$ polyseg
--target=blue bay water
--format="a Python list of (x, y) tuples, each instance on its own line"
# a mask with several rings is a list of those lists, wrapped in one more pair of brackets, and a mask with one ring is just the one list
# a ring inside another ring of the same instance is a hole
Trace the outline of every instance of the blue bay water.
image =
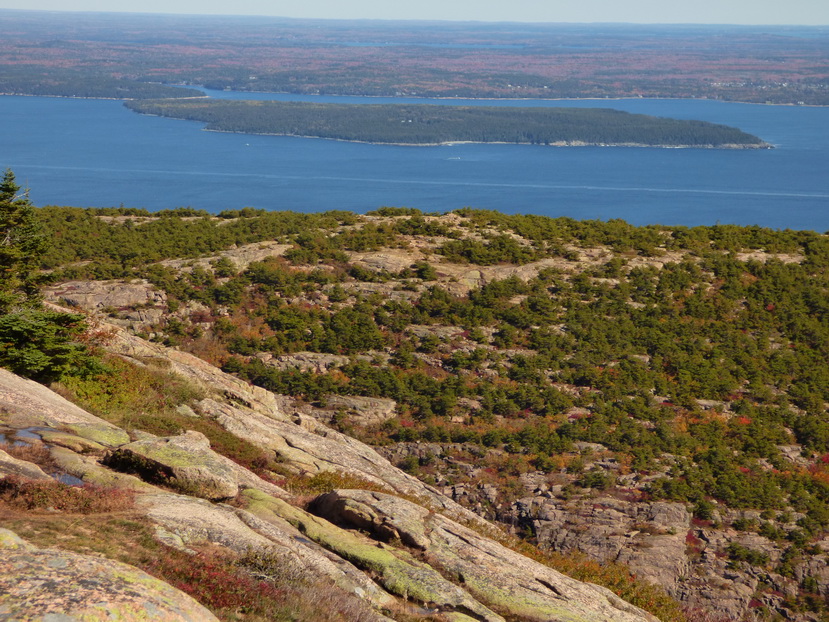
[(433, 147), (384, 146), (311, 139), (204, 132), (200, 123), (137, 115), (117, 101), (0, 96), (0, 168), (12, 167), (20, 181), (30, 187), (34, 204), (144, 207), (152, 210), (188, 206), (213, 212), (250, 206), (272, 210), (316, 211), (338, 209), (365, 212), (385, 205), (414, 207), (427, 211), (443, 211), (468, 206), (508, 212), (604, 219), (621, 218), (636, 224), (673, 224), (690, 225), (726, 223), (824, 231), (829, 229), (829, 108), (750, 105), (697, 100), (483, 101), (298, 96), (209, 92), (215, 97), (382, 103), (399, 102), (476, 105), (609, 107), (633, 112), (735, 125), (777, 146), (772, 150), (718, 150), (590, 147), (566, 148), (520, 145), (457, 145)]

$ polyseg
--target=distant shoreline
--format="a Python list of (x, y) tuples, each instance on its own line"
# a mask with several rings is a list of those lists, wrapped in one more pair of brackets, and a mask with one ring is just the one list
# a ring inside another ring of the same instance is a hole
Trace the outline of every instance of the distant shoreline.
[[(129, 102), (127, 101), (141, 101), (141, 98), (127, 98), (83, 96), (68, 95), (20, 93), (16, 93), (0, 92), (0, 96), (21, 97), (39, 97), (48, 98), (88, 100)], [(169, 98), (175, 100), (192, 100), (211, 99), (209, 95), (201, 96), (189, 96)]]
[[(218, 93), (255, 94), (263, 94), (308, 97), (352, 97), (382, 99), (405, 99), (459, 101), (490, 101), (494, 102), (505, 101), (519, 102), (524, 101), (617, 101), (706, 101), (730, 104), (740, 104), (789, 107), (808, 107), (823, 108), (829, 105), (812, 104), (760, 102), (737, 100), (728, 100), (704, 97), (660, 97), (656, 96), (642, 97), (625, 96), (612, 97), (492, 97), (421, 95), (370, 95), (327, 93), (325, 95), (284, 91), (249, 91), (214, 89), (201, 85), (168, 85), (186, 88), (201, 89)], [(205, 93), (206, 97), (213, 99), (225, 99), (218, 97), (213, 97)]]
[[(247, 91), (212, 89), (205, 87), (191, 87), (195, 88), (203, 88), (210, 91), (257, 95), (282, 95), (300, 97), (352, 97), (382, 99), (404, 99), (458, 101), (493, 102), (505, 101), (520, 102), (571, 101), (575, 102), (588, 101), (607, 102), (618, 101), (683, 101), (714, 102), (726, 104), (811, 108), (825, 108), (829, 105), (811, 104), (762, 102), (686, 97), (575, 97), (571, 98), (553, 97), (548, 98), (534, 97), (521, 98), (517, 97), (479, 97), (400, 95), (360, 95), (331, 93), (324, 95), (277, 91)], [(0, 92), (0, 96), (39, 97), (112, 101), (141, 101), (141, 98), (104, 97), (25, 93), (19, 92)], [(250, 101), (225, 99), (205, 94), (201, 96), (188, 96), (169, 98), (176, 100), (195, 100), (204, 99), (232, 101)]]
[[(327, 140), (349, 143), (391, 146), (420, 147), (431, 147), (478, 144), (523, 145), (528, 146), (551, 147), (594, 147), (683, 149), (728, 149), (732, 150), (761, 149), (775, 149), (774, 145), (768, 143), (756, 144), (691, 145), (653, 144), (629, 142), (623, 143), (596, 143), (577, 141), (558, 141), (554, 143), (543, 144), (527, 142), (489, 141), (449, 141), (430, 143), (383, 142), (324, 137), (320, 136), (277, 133), (232, 131), (218, 129), (202, 128), (202, 131), (220, 133), (243, 135), (284, 137)], [(155, 116), (161, 118), (172, 118), (159, 115), (153, 115), (147, 114), (147, 116)]]

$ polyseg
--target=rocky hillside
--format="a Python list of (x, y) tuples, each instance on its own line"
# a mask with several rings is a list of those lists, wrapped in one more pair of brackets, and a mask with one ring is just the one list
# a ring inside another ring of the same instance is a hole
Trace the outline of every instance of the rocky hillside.
[[(510, 619), (509, 608), (475, 592), (473, 577), (433, 551), (442, 529), (429, 514), (410, 523), (429, 524), (424, 536), (388, 516), (391, 493), (580, 579), (602, 584), (664, 620), (827, 620), (829, 517), (829, 237), (812, 232), (772, 231), (754, 227), (632, 227), (619, 221), (587, 222), (464, 210), (440, 216), (387, 207), (371, 215), (270, 213), (245, 210), (210, 216), (187, 209), (151, 215), (139, 211), (47, 208), (41, 214), (56, 243), (40, 263), (51, 271), (47, 299), (105, 317), (116, 329), (92, 325), (84, 340), (105, 342), (104, 369), (69, 369), (52, 388), (129, 434), (129, 441), (97, 450), (99, 473), (129, 473), (156, 487), (170, 483), (172, 465), (155, 474), (145, 466), (160, 437), (176, 452), (215, 452), (233, 462), (214, 467), (227, 477), (201, 496), (250, 513), (262, 506), (245, 491), (250, 486), (305, 512), (404, 549), (491, 610)], [(228, 571), (278, 575), (238, 549)], [(296, 517), (286, 520), (331, 554), (346, 555), (325, 536), (311, 537)], [(391, 617), (431, 615), (421, 594), (416, 609), (380, 609)], [(385, 591), (390, 590), (374, 565), (347, 557)], [(230, 483), (239, 466), (260, 478)], [(394, 503), (395, 510), (414, 518), (424, 511)], [(118, 558), (150, 570), (139, 554)], [(491, 532), (485, 521), (498, 522), (511, 536)], [(200, 484), (187, 480), (176, 490), (187, 493)], [(356, 489), (370, 492), (372, 498), (342, 495)], [(27, 531), (18, 534), (39, 546), (46, 544)]]
[[(293, 592), (305, 590), (305, 619), (379, 620), (547, 620), (643, 621), (656, 619), (607, 589), (570, 578), (499, 543), (493, 527), (434, 488), (399, 470), (369, 447), (299, 413), (284, 410), (273, 393), (253, 387), (188, 354), (150, 343), (115, 329), (106, 348), (130, 366), (167, 373), (192, 388), (191, 399), (172, 405), (196, 423), (207, 422), (230, 437), (257, 449), (289, 479), (262, 468), (259, 475), (212, 449), (206, 434), (192, 430), (166, 437), (110, 423), (79, 408), (48, 388), (0, 369), (0, 426), (5, 450), (0, 452), (0, 514), (4, 530), (2, 611), (16, 619), (39, 619), (49, 613), (65, 613), (75, 620), (102, 610), (133, 620), (148, 615), (174, 620), (209, 620), (215, 618), (190, 598), (138, 570), (76, 551), (104, 552), (116, 558), (135, 560), (133, 547), (157, 547), (157, 559), (137, 562), (156, 576), (175, 575), (157, 562), (174, 552), (201, 564), (205, 557), (232, 558), (241, 577), (281, 586), (289, 576)], [(116, 527), (157, 540), (156, 544), (130, 541), (106, 542)], [(314, 495), (301, 482), (328, 481), (329, 493)], [(91, 485), (99, 506), (84, 508), (80, 498)], [(205, 597), (180, 577), (175, 582), (198, 597)], [(114, 508), (100, 507), (101, 498), (122, 499)], [(236, 586), (230, 584), (218, 590), (229, 601)], [(232, 605), (218, 608), (224, 619), (233, 619)], [(326, 593), (315, 605), (312, 593), (324, 584)], [(18, 537), (50, 545), (41, 550)], [(238, 606), (239, 620), (248, 605)], [(331, 485), (348, 482), (348, 489)]]

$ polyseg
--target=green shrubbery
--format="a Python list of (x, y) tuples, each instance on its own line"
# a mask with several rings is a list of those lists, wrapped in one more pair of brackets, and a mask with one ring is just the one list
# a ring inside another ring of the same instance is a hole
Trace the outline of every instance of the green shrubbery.
[[(187, 349), (208, 348), (225, 369), (269, 390), (323, 403), (327, 394), (393, 398), (398, 404), (396, 417), (387, 423), (355, 432), (374, 444), (414, 441), (470, 444), (504, 481), (531, 468), (566, 476), (584, 487), (622, 494), (612, 479), (631, 470), (656, 476), (637, 496), (693, 503), (697, 521), (713, 521), (714, 507), (766, 509), (766, 516), (795, 511), (803, 514), (796, 524), (768, 519), (733, 526), (754, 530), (800, 554), (829, 527), (829, 325), (829, 241), (816, 233), (727, 226), (689, 228), (635, 227), (621, 221), (593, 222), (459, 210), (459, 224), (443, 232), (444, 223), (414, 213), (385, 210), (363, 230), (357, 216), (337, 213), (311, 217), (249, 213), (236, 219), (183, 221), (174, 214), (159, 219), (147, 251), (119, 258), (117, 268), (132, 276), (145, 276), (166, 290), (173, 306), (193, 300), (208, 306), (192, 323), (185, 316), (168, 322), (162, 337)], [(139, 378), (143, 372), (122, 372), (110, 361), (110, 372), (63, 381), (86, 404), (126, 425), (169, 435), (187, 424), (157, 397), (160, 409), (141, 401), (166, 381)], [(240, 273), (220, 264), (183, 273), (141, 263), (180, 247), (180, 256), (200, 248), (188, 235), (204, 235), (212, 247), (264, 237), (278, 228), (282, 242), (295, 244), (287, 256), (254, 263)], [(445, 259), (491, 265), (520, 263), (556, 256), (555, 266), (526, 281), (516, 277), (492, 281), (461, 296), (440, 265)], [(396, 247), (408, 241), (442, 255), (392, 274), (350, 264), (348, 252)], [(306, 351), (346, 355), (349, 362), (317, 371), (273, 367), (254, 355), (265, 352), (277, 356)], [(95, 217), (90, 229), (109, 228), (98, 254), (120, 238), (127, 248), (142, 242), (151, 223), (101, 223)], [(593, 469), (573, 451), (580, 443), (600, 443), (617, 462), (619, 473)], [(259, 457), (205, 426), (201, 429), (222, 452), (247, 465), (259, 465)], [(796, 468), (780, 447), (801, 443), (809, 468)], [(132, 395), (129, 406), (105, 398), (112, 382)], [(434, 474), (418, 460), (404, 466), (426, 477)], [(734, 563), (757, 559), (734, 550)], [(448, 233), (448, 241), (427, 238)], [(226, 231), (245, 232), (236, 239)]]
[(79, 340), (86, 329), (83, 315), (43, 310), (40, 305), (39, 286), (43, 280), (37, 268), (46, 248), (46, 240), (36, 211), (18, 185), (12, 172), (8, 169), (0, 182), (0, 365), (20, 375), (45, 382), (57, 379), (67, 374), (87, 374), (99, 368), (97, 361)]

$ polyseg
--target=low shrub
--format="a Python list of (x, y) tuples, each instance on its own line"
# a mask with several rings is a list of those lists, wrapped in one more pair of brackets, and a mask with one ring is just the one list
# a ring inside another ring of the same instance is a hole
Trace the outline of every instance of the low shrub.
[(324, 622), (368, 622), (376, 619), (376, 613), (365, 603), (336, 587), (304, 572), (297, 558), (276, 552), (254, 551), (238, 556), (227, 552), (217, 551), (191, 556), (168, 550), (163, 555), (145, 565), (144, 570), (162, 579), (188, 594), (213, 611), (220, 619), (229, 621), (242, 620), (250, 622), (309, 620)]
[(0, 443), (0, 449), (16, 459), (23, 460), (35, 464), (48, 473), (54, 472), (58, 467), (51, 455), (50, 450), (43, 444), (38, 442), (36, 443), (12, 444), (8, 443)]
[(286, 490), (298, 496), (307, 495), (318, 495), (338, 489), (361, 489), (387, 493), (391, 492), (388, 488), (356, 475), (343, 473), (336, 471), (322, 471), (310, 477), (299, 475), (290, 476), (280, 483)]
[(121, 427), (132, 429), (158, 419), (160, 415), (174, 415), (176, 406), (203, 398), (203, 391), (180, 376), (154, 365), (138, 366), (116, 356), (105, 357), (106, 370), (93, 376), (64, 378), (63, 382), (55, 388), (66, 397), (83, 408)]
[(72, 486), (56, 481), (36, 481), (14, 476), (10, 476), (0, 480), (0, 501), (14, 508), (30, 511), (43, 510), (56, 510), (69, 513), (87, 514), (128, 510), (133, 507), (134, 495), (132, 491), (120, 489), (111, 489), (89, 484), (81, 486)]

